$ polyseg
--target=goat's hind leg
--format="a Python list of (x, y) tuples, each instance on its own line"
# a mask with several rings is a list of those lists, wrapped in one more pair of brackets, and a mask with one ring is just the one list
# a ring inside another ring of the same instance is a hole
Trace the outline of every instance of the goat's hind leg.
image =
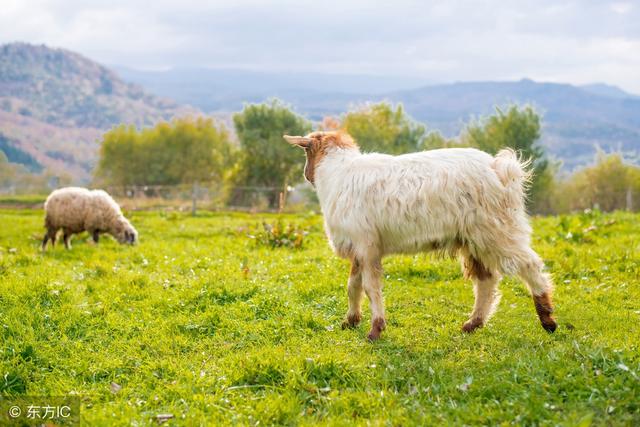
[(467, 254), (462, 257), (462, 264), (465, 277), (473, 281), (475, 300), (474, 307), (469, 319), (463, 325), (462, 330), (465, 332), (471, 332), (485, 325), (495, 310), (500, 300), (500, 295), (497, 288), (501, 277), (497, 271), (491, 271), (480, 262), (472, 256)]
[(343, 329), (356, 327), (360, 322), (362, 318), (361, 309), (361, 304), (363, 295), (362, 278), (362, 264), (356, 259), (352, 259), (350, 274), (348, 281), (348, 290), (349, 308), (345, 319), (342, 324)]
[(554, 332), (558, 325), (552, 315), (553, 311), (552, 296), (553, 284), (550, 275), (543, 272), (543, 263), (539, 256), (532, 249), (528, 248), (523, 252), (523, 256), (518, 263), (518, 276), (525, 282), (531, 293), (536, 311), (541, 323), (542, 327), (549, 332)]

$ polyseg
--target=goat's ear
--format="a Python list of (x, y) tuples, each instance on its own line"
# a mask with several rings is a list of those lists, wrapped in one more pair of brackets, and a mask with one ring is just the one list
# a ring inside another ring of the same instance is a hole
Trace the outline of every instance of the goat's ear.
[(312, 138), (305, 137), (299, 136), (294, 136), (284, 135), (283, 138), (290, 144), (298, 146), (302, 148), (308, 148), (310, 147), (312, 142)]

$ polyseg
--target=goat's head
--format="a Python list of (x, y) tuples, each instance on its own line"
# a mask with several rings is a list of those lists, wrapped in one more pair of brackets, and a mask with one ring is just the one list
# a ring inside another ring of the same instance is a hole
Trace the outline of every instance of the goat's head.
[(314, 184), (314, 176), (316, 167), (325, 156), (331, 151), (337, 149), (353, 149), (358, 150), (358, 146), (351, 137), (347, 133), (340, 131), (333, 131), (323, 132), (313, 132), (305, 136), (294, 136), (284, 135), (284, 139), (289, 143), (304, 149), (306, 156), (306, 162), (304, 174), (306, 179), (312, 184)]

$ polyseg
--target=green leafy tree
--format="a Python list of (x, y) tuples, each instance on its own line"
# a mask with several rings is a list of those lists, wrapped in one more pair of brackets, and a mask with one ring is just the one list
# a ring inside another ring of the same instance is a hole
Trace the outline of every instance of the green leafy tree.
[(228, 170), (232, 168), (236, 158), (236, 150), (229, 140), (228, 132), (221, 126), (216, 126), (212, 119), (199, 117), (195, 119), (191, 118), (176, 119), (170, 123), (160, 123), (154, 127), (138, 130), (132, 126), (119, 126), (106, 133), (101, 143), (99, 160), (95, 175), (97, 181), (110, 185), (169, 185), (183, 183), (192, 183), (204, 181), (224, 181)]
[[(263, 104), (253, 104), (245, 106), (243, 110), (233, 116), (233, 120), (242, 151), (242, 158), (240, 162), (240, 169), (236, 177), (236, 181), (239, 186), (270, 187), (283, 189), (290, 183), (302, 179), (303, 156), (300, 151), (294, 149), (283, 140), (283, 134), (302, 135), (311, 132), (311, 125), (309, 121), (291, 111), (285, 104), (277, 100), (273, 100)], [(278, 206), (278, 195), (276, 191), (269, 195), (269, 206), (273, 208)]]
[(596, 163), (592, 166), (584, 168), (576, 172), (559, 185), (559, 190), (556, 195), (558, 209), (565, 212), (597, 207), (604, 211), (610, 211), (630, 208), (634, 210), (640, 210), (640, 167), (625, 163), (623, 158), (619, 153), (607, 154), (601, 151), (596, 154)]
[(355, 111), (349, 112), (344, 116), (342, 123), (343, 128), (353, 137), (364, 151), (372, 151), (393, 154), (400, 154), (418, 151), (423, 149), (426, 132), (425, 126), (414, 121), (405, 112), (401, 104), (394, 108), (391, 104), (383, 102), (377, 104), (367, 105)]
[(496, 113), (468, 125), (461, 135), (460, 139), (462, 145), (474, 147), (495, 155), (501, 148), (510, 147), (517, 151), (526, 159), (531, 159), (533, 170), (533, 180), (529, 189), (529, 208), (535, 211), (542, 211), (549, 208), (549, 196), (554, 179), (555, 165), (551, 164), (545, 155), (543, 147), (539, 143), (541, 123), (540, 117), (531, 106), (526, 106), (521, 108), (514, 105), (504, 111), (496, 108)]
[(444, 148), (458, 147), (460, 146), (459, 142), (455, 139), (447, 138), (443, 136), (439, 131), (433, 131), (428, 133), (425, 137), (423, 141), (423, 149), (428, 150)]

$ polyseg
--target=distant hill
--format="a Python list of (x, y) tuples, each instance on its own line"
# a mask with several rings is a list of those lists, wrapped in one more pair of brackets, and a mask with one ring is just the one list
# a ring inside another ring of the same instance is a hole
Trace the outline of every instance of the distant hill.
[(480, 115), (490, 114), (496, 106), (504, 106), (512, 103), (533, 105), (543, 116), (542, 141), (550, 153), (563, 160), (566, 169), (570, 169), (591, 162), (597, 147), (610, 151), (622, 151), (631, 160), (640, 161), (640, 98), (635, 97), (605, 96), (567, 84), (541, 83), (526, 79), (515, 82), (471, 82), (432, 86), (409, 91), (396, 92), (388, 95), (389, 99), (403, 103), (410, 114), (434, 128), (450, 135), (458, 134), (464, 122)]
[(286, 101), (313, 120), (321, 120), (323, 116), (341, 114), (356, 105), (367, 102), (385, 100), (403, 103), (407, 111), (416, 119), (426, 123), (429, 128), (439, 130), (448, 136), (456, 136), (468, 121), (493, 112), (496, 106), (502, 107), (512, 103), (534, 105), (544, 116), (543, 143), (551, 154), (563, 161), (565, 169), (572, 169), (592, 161), (597, 146), (607, 151), (622, 150), (629, 159), (640, 162), (640, 97), (628, 93), (614, 86), (603, 84), (576, 86), (565, 84), (535, 82), (528, 79), (510, 82), (466, 82), (418, 87), (419, 80), (376, 77), (314, 74), (267, 73), (226, 70), (178, 69), (158, 72), (123, 70), (123, 76), (164, 96), (170, 96), (208, 112), (230, 112), (239, 110), (245, 102), (260, 102), (275, 96)]
[(81, 181), (89, 178), (98, 146), (95, 142), (103, 131), (117, 124), (128, 123), (143, 126), (194, 110), (187, 107), (181, 107), (173, 101), (151, 95), (139, 86), (125, 82), (110, 70), (74, 52), (22, 43), (0, 45), (0, 133), (13, 153), (13, 159), (28, 159), (31, 164), (66, 172)]
[(230, 126), (230, 114), (240, 110), (245, 102), (261, 102), (277, 96), (311, 119), (319, 121), (326, 115), (338, 115), (360, 104), (385, 100), (403, 103), (407, 111), (431, 130), (439, 130), (447, 136), (456, 136), (469, 120), (492, 113), (495, 107), (512, 103), (533, 105), (544, 115), (543, 143), (552, 155), (562, 160), (566, 169), (573, 169), (592, 161), (596, 148), (623, 151), (629, 159), (640, 162), (640, 98), (616, 87), (600, 83), (582, 86), (536, 82), (527, 79), (510, 82), (471, 82), (431, 85), (419, 78), (341, 75), (335, 74), (194, 69), (182, 68), (159, 72), (134, 70), (117, 67), (119, 74), (80, 55), (66, 50), (20, 43), (0, 45), (0, 148), (11, 161), (23, 164), (32, 171), (50, 169), (69, 174), (79, 182), (87, 182), (95, 163), (99, 136), (112, 126), (123, 123), (145, 126), (174, 116), (205, 111)]
[(115, 65), (114, 69), (125, 79), (141, 85), (147, 89), (185, 104), (193, 105), (206, 112), (219, 111), (239, 111), (245, 102), (259, 102), (271, 97), (286, 99), (298, 97), (311, 98), (314, 94), (325, 95), (329, 93), (381, 95), (395, 90), (410, 89), (430, 83), (425, 79), (389, 76), (331, 74), (303, 72), (264, 72), (247, 70), (227, 69), (177, 68), (164, 71), (141, 71)]
[(634, 95), (627, 92), (615, 86), (602, 83), (595, 83), (593, 84), (581, 85), (580, 88), (589, 92), (599, 95), (621, 99), (632, 98), (636, 99), (640, 98), (638, 95)]

